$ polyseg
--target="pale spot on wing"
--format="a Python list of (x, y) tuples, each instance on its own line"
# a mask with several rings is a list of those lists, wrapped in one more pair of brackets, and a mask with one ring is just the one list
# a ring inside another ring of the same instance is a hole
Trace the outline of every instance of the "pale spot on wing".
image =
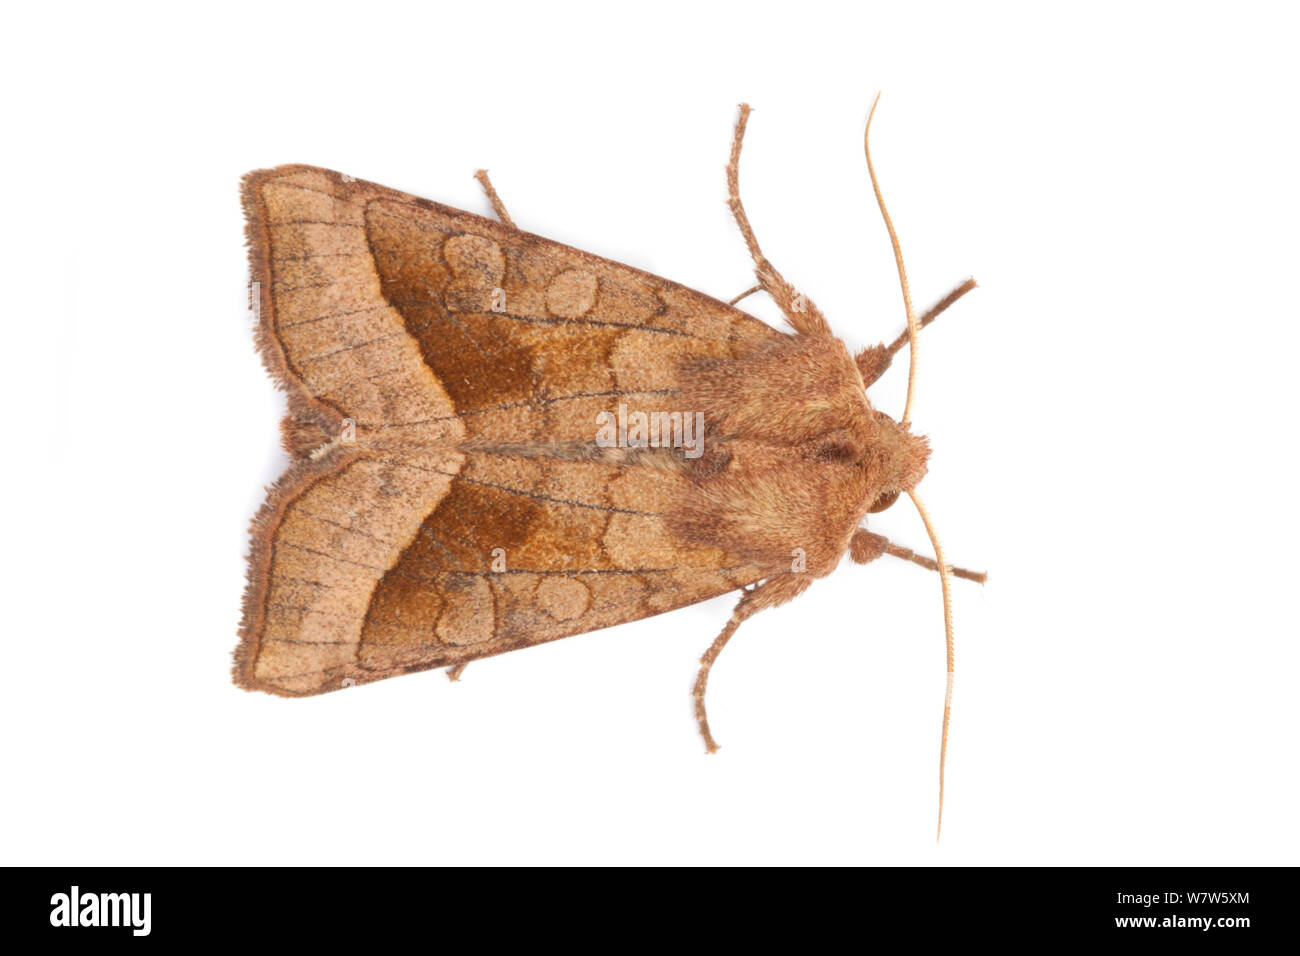
[(546, 301), (548, 309), (552, 315), (564, 318), (579, 318), (595, 307), (598, 285), (597, 277), (591, 272), (576, 269), (562, 272), (549, 282), (546, 292)]
[(577, 618), (586, 612), (591, 602), (591, 594), (587, 586), (577, 579), (556, 576), (546, 578), (539, 583), (536, 593), (537, 602), (542, 609), (556, 619), (561, 621)]
[(622, 567), (681, 568), (704, 568), (715, 569), (723, 566), (727, 555), (720, 549), (705, 547), (683, 547), (683, 542), (671, 530), (663, 517), (617, 513), (610, 516), (603, 537), (603, 546), (611, 561)]

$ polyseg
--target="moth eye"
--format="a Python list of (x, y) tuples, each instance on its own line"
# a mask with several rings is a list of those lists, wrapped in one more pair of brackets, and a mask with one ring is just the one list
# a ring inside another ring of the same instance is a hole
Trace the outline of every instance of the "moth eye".
[(878, 513), (887, 509), (899, 498), (899, 491), (892, 491), (878, 497), (868, 510), (868, 513)]

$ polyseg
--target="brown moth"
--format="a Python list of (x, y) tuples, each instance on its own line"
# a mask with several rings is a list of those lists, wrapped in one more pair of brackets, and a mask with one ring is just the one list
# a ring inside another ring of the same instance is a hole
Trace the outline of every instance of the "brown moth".
[[(780, 332), (734, 306), (668, 280), (517, 229), (483, 171), (478, 174), (500, 222), (318, 168), (296, 165), (249, 173), (242, 183), (259, 351), (275, 380), (289, 395), (282, 440), (295, 459), (253, 521), (249, 575), (233, 680), (246, 689), (299, 697), (437, 667), (450, 667), (453, 680), (469, 661), (661, 613), (734, 590), (742, 592), (734, 613), (703, 658), (694, 692), (700, 732), (714, 751), (703, 699), (710, 667), (739, 624), (757, 611), (789, 601), (848, 556), (862, 564), (888, 553), (941, 571), (951, 677), (949, 571), (923, 508), (936, 557), (930, 561), (867, 530), (863, 519), (913, 491), (927, 469), (928, 444), (910, 430), (908, 410), (897, 421), (872, 407), (866, 392), (907, 342), (915, 373), (916, 333), (972, 287), (969, 280), (918, 320), (912, 311), (901, 254), (878, 187), (875, 191), (894, 244), (909, 326), (896, 341), (851, 355), (816, 306), (795, 290), (762, 254), (738, 196), (738, 163), (749, 107), (742, 104), (727, 168), (730, 206), (755, 264), (758, 286), (776, 301), (794, 333)], [(940, 813), (948, 718), (946, 699), (940, 771)]]

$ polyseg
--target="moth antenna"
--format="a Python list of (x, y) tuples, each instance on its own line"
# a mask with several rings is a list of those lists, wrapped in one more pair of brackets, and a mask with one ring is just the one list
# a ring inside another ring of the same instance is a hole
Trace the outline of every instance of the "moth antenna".
[(936, 843), (941, 835), (946, 757), (954, 676), (954, 635), (950, 591), (950, 569), (943, 555), (942, 547), (927, 511), (915, 491), (908, 491), (910, 496), (922, 520), (933, 547), (941, 581), (945, 632), (947, 679), (943, 715), (939, 777), (939, 804)]
[(869, 137), (871, 125), (880, 97), (878, 92), (871, 108), (864, 133), (864, 150), (874, 194), (889, 234), (897, 266), (907, 319), (907, 332), (909, 344), (909, 374), (907, 396), (901, 424), (905, 426), (909, 424), (913, 402), (918, 356), (917, 352), (919, 327), (914, 311), (910, 293), (910, 289), (900, 244), (878, 182), (871, 156)]

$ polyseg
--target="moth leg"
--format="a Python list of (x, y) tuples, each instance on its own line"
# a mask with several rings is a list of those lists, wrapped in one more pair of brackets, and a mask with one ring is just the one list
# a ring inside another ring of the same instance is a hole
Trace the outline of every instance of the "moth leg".
[(452, 667), (447, 668), (446, 675), (449, 681), (454, 682), (458, 682), (463, 672), (468, 665), (468, 662), (463, 662)]
[[(890, 366), (894, 355), (908, 343), (909, 331), (905, 329), (888, 347), (882, 344), (864, 349), (855, 356), (855, 361), (867, 387), (874, 383)], [(926, 312), (918, 321), (918, 328), (923, 328), (928, 325), (962, 297), (978, 286), (972, 277), (955, 288)]]
[[(859, 528), (853, 534), (850, 544), (850, 559), (859, 564), (867, 564), (886, 554), (911, 562), (935, 572), (939, 572), (939, 566), (936, 561), (903, 546), (895, 544), (885, 537), (871, 532), (864, 528)], [(984, 584), (987, 579), (987, 573), (949, 566), (949, 570), (954, 576)]]
[(504, 224), (512, 228), (516, 228), (503, 203), (491, 182), (487, 170), (480, 169), (475, 172), (475, 177), (481, 184), (499, 220)]
[(809, 586), (812, 578), (806, 574), (782, 574), (764, 581), (744, 593), (738, 602), (729, 621), (700, 660), (701, 665), (693, 691), (694, 705), (700, 732), (710, 753), (716, 752), (718, 746), (711, 734), (707, 718), (705, 699), (709, 674), (714, 663), (741, 623), (761, 610), (784, 603), (794, 598)]
[(755, 265), (755, 272), (761, 288), (769, 293), (785, 315), (788, 322), (799, 334), (830, 334), (829, 324), (815, 305), (787, 281), (762, 253), (739, 196), (738, 167), (743, 138), (750, 110), (749, 104), (741, 104), (726, 172), (727, 176), (730, 209), (743, 236)]
[(739, 295), (730, 300), (727, 304), (733, 306), (745, 298), (757, 292), (762, 291), (763, 287), (760, 285), (756, 285), (743, 292)]

